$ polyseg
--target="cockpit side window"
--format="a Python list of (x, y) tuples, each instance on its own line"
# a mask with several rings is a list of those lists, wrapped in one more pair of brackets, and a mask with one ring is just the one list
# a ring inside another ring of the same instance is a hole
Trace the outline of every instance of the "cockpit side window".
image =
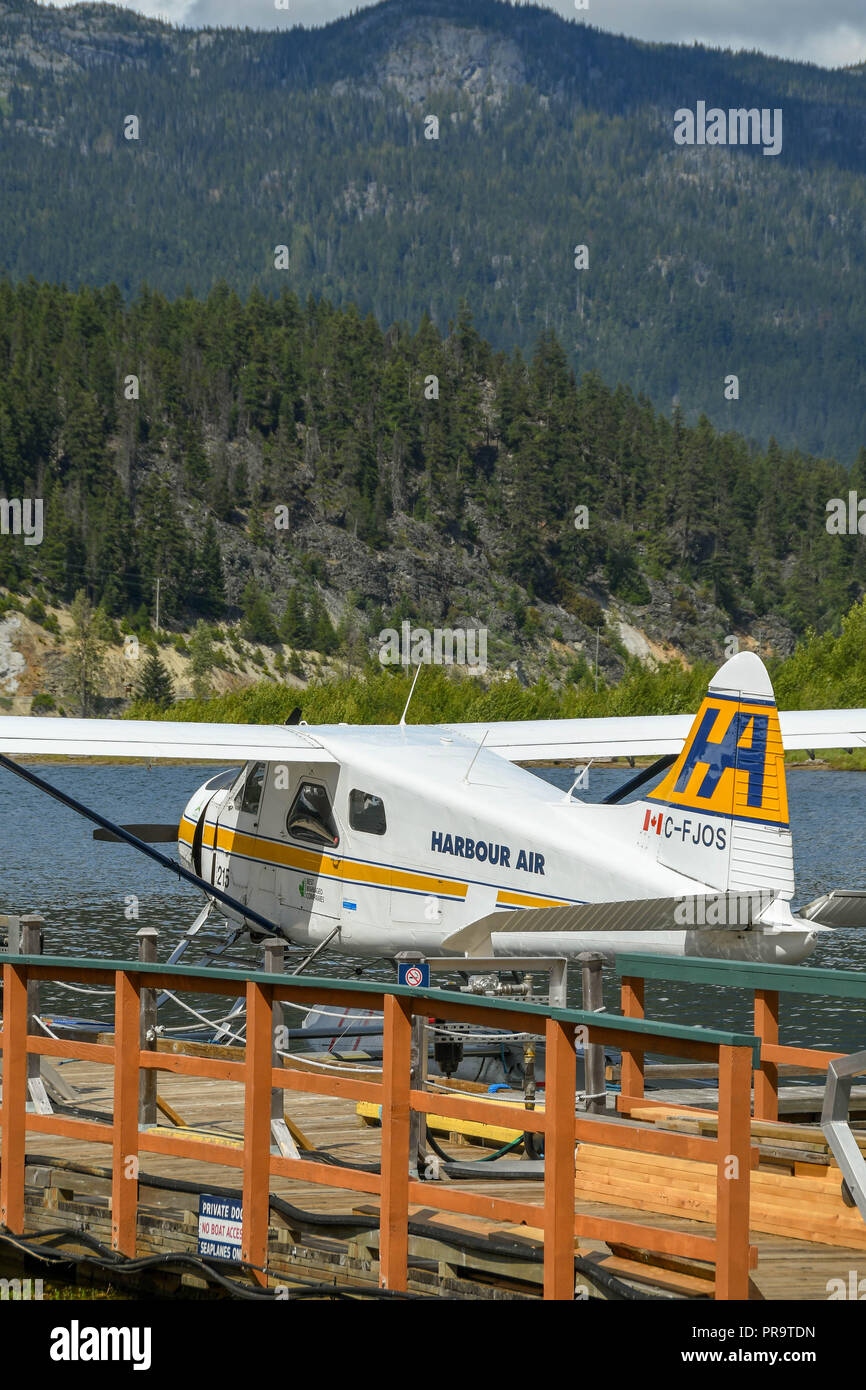
[(333, 815), (329, 796), (323, 785), (304, 781), (299, 789), (286, 820), (287, 831), (293, 838), (317, 845), (338, 846), (339, 834)]
[(246, 780), (240, 806), (241, 812), (257, 815), (259, 810), (264, 786), (266, 763), (257, 763), (252, 766)]
[(236, 769), (232, 768), (215, 776), (205, 784), (205, 789), (213, 791), (232, 786), (238, 779)]
[(384, 835), (387, 829), (385, 808), (382, 799), (373, 794), (354, 789), (350, 792), (349, 803), (349, 818), (351, 828), (365, 833)]

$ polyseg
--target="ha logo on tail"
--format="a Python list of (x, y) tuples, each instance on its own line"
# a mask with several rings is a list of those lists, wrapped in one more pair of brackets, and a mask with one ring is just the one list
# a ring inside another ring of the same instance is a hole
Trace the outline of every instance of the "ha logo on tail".
[(790, 900), (794, 891), (792, 839), (789, 824), (782, 735), (772, 685), (764, 665), (754, 653), (743, 652), (730, 659), (715, 675), (679, 756), (645, 804), (644, 832), (657, 838), (657, 862), (723, 890), (771, 890)]

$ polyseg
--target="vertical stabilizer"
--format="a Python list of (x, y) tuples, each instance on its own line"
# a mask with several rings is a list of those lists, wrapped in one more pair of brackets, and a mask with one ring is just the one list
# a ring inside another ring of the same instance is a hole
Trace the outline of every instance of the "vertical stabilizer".
[(777, 708), (770, 678), (763, 663), (756, 654), (743, 651), (726, 662), (714, 676), (679, 757), (648, 798), (641, 837), (645, 850), (656, 850), (658, 862), (718, 889), (750, 892), (763, 889), (789, 899), (794, 891), (792, 840), (789, 824), (783, 748)]

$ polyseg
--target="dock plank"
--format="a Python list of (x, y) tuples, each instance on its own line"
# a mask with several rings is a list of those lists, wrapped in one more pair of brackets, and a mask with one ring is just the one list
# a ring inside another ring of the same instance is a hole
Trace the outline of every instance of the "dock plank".
[[(827, 1300), (829, 1280), (843, 1278), (862, 1261), (863, 1250), (757, 1231), (751, 1237), (759, 1252), (758, 1269), (752, 1272), (755, 1287), (765, 1299)], [(359, 1122), (355, 1101), (296, 1092), (285, 1092), (285, 1109), (312, 1143), (348, 1163), (374, 1163), (379, 1159), (381, 1131)], [(239, 1084), (159, 1072), (159, 1094), (187, 1125), (216, 1134), (243, 1136), (243, 1089)], [(465, 1228), (532, 1240), (541, 1234), (543, 1185), (537, 1181), (487, 1179), (459, 1179), (459, 1188), (538, 1205), (540, 1218), (530, 1226), (516, 1228), (512, 1222), (485, 1222), (483, 1228), (449, 1214), (432, 1218), (444, 1231), (460, 1222)], [(142, 1156), (142, 1174), (211, 1186), (239, 1188), (241, 1180), (238, 1168), (148, 1152)], [(358, 1192), (279, 1177), (272, 1179), (272, 1191), (303, 1211), (351, 1216), (358, 1211)], [(111, 1069), (95, 1063), (74, 1061), (62, 1065), (63, 1078), (78, 1089), (82, 1104), (93, 1113), (111, 1114), (113, 1093)], [(102, 1168), (111, 1165), (111, 1146), (30, 1133), (27, 1147), (30, 1154), (46, 1154), (80, 1164)], [(634, 1221), (635, 1207), (615, 1200), (599, 1201), (590, 1191), (577, 1194), (574, 1211), (594, 1218)], [(690, 1219), (688, 1211), (666, 1212), (641, 1211), (639, 1220), (647, 1226), (706, 1235), (706, 1223)], [(581, 1239), (579, 1251), (607, 1256), (610, 1270), (627, 1278), (628, 1260), (619, 1267), (604, 1241)], [(700, 1292), (700, 1284), (661, 1278), (658, 1285), (684, 1294)], [(466, 1158), (466, 1149), (441, 1140), (452, 1156)], [(149, 1194), (161, 1209), (170, 1205), (171, 1194)], [(646, 1179), (663, 1183), (664, 1172), (655, 1172)], [(646, 1288), (647, 1273), (640, 1271), (641, 1286)], [(275, 1215), (272, 1224), (279, 1228), (285, 1224)], [(164, 1125), (169, 1132), (174, 1128), (167, 1119)]]

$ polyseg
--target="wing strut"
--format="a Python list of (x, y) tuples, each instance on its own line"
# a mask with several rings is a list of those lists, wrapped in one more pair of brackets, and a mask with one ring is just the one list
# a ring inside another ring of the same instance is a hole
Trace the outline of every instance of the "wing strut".
[(648, 767), (640, 770), (631, 778), (603, 799), (602, 804), (615, 804), (634, 791), (670, 767), (677, 759), (677, 755), (672, 754), (662, 756)]
[(288, 939), (280, 927), (262, 915), (192, 872), (132, 834), (122, 826), (107, 819), (43, 779), (28, 769), (0, 754), (0, 766), (29, 783), (64, 805), (150, 858), (158, 864), (199, 889), (208, 896), (215, 899), (272, 935)]

